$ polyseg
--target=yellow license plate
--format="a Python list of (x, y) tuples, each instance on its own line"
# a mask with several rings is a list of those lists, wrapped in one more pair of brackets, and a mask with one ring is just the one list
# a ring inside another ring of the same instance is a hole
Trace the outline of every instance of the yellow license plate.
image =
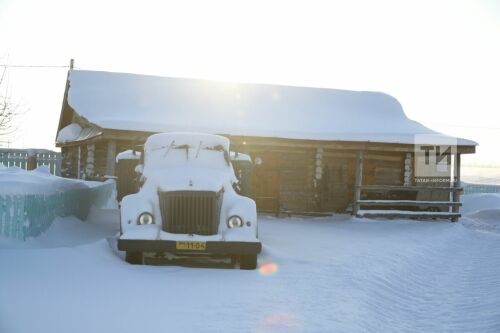
[(206, 242), (200, 241), (176, 241), (176, 249), (179, 250), (186, 250), (201, 251), (205, 251), (206, 249)]

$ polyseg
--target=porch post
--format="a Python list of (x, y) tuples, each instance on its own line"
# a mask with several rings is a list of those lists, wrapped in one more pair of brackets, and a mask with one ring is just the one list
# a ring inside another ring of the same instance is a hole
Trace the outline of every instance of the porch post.
[[(455, 189), (460, 187), (461, 185), (460, 177), (461, 161), (461, 155), (457, 152), (454, 157), (455, 176), (454, 183), (454, 187)], [(460, 202), (460, 195), (459, 191), (455, 190), (453, 192), (453, 202), (458, 203), (456, 202)], [(452, 212), (454, 213), (458, 213), (459, 211), (459, 207), (460, 206), (456, 205), (452, 207)], [(452, 220), (456, 222), (457, 219)]]
[(359, 202), (360, 198), (362, 181), (363, 165), (363, 159), (364, 153), (361, 149), (357, 152), (356, 165), (355, 182), (354, 187), (353, 208), (352, 215), (357, 216), (359, 209)]
[(77, 179), (81, 179), (81, 145), (78, 146), (77, 164)]
[(114, 176), (115, 174), (115, 169), (116, 149), (116, 141), (112, 140), (109, 140), (107, 144), (107, 148), (106, 169), (106, 176)]

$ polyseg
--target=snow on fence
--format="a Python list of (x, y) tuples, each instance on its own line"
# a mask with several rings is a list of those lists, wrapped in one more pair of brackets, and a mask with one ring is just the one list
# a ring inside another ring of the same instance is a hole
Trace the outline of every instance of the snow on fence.
[(86, 218), (92, 206), (101, 207), (106, 204), (115, 188), (115, 182), (108, 182), (95, 187), (88, 188), (74, 189), (49, 195), (38, 194), (28, 195), (8, 195), (0, 196), (0, 236), (24, 240), (28, 237), (36, 237), (49, 228), (52, 223), (57, 216), (64, 216), (73, 215), (83, 220)]
[(488, 193), (500, 193), (500, 185), (496, 185), (476, 184), (463, 184), (464, 192), (464, 194), (469, 194)]
[(10, 167), (15, 166), (25, 170), (27, 170), (29, 165), (29, 158), (32, 157), (34, 165), (32, 167), (33, 169), (42, 165), (48, 165), (51, 175), (60, 175), (61, 157), (61, 153), (56, 152), (44, 149), (0, 149), (0, 164), (2, 164), (6, 167)]

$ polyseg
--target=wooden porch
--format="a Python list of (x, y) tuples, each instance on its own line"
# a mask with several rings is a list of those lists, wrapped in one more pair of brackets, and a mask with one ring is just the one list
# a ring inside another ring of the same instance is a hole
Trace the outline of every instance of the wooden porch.
[[(462, 205), (460, 201), (460, 194), (463, 193), (463, 189), (460, 185), (460, 152), (453, 155), (456, 175), (449, 186), (426, 186), (410, 184), (405, 184), (404, 186), (384, 185), (363, 185), (363, 170), (364, 152), (360, 150), (357, 154), (356, 169), (353, 204), (352, 215), (359, 217), (374, 218), (400, 218), (423, 219), (449, 219), (455, 223), (461, 216), (459, 209)], [(371, 192), (387, 193), (409, 193), (415, 199), (364, 199), (362, 194)], [(438, 193), (440, 199), (430, 200), (426, 200), (418, 199), (420, 193)]]

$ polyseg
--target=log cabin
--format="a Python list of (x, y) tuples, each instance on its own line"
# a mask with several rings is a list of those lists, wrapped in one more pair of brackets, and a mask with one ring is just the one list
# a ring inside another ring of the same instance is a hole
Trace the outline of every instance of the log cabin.
[[(251, 177), (251, 195), (255, 200), (260, 211), (312, 214), (336, 212), (349, 212), (358, 216), (375, 217), (380, 216), (443, 217), (455, 220), (459, 217), (460, 195), (460, 155), (475, 153), (476, 143), (469, 140), (444, 136), (407, 117), (398, 101), (386, 93), (261, 84), (235, 83), (196, 79), (163, 77), (133, 74), (78, 70), (71, 68), (68, 73), (55, 144), (62, 149), (61, 173), (67, 177), (94, 179), (102, 179), (115, 175), (115, 158), (118, 153), (145, 142), (146, 138), (153, 133), (175, 131), (205, 132), (227, 136), (231, 142), (231, 149), (250, 155), (255, 163)], [(416, 183), (416, 137), (446, 137), (454, 141), (454, 151), (448, 154), (448, 160), (452, 159), (453, 171), (449, 170), (450, 180), (444, 183)]]

